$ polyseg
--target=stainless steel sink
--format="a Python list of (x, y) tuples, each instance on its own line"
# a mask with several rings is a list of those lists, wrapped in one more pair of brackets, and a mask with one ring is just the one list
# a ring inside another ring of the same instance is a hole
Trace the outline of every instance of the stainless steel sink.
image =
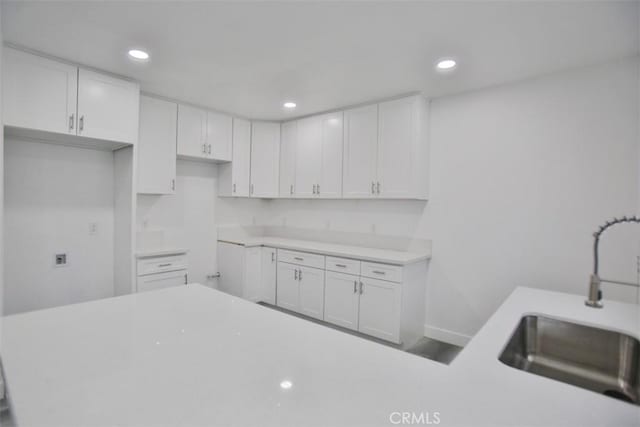
[(573, 385), (635, 404), (640, 406), (640, 342), (635, 338), (625, 334), (613, 331), (586, 326), (538, 315), (530, 315), (522, 318), (499, 358), (501, 362), (511, 367)]

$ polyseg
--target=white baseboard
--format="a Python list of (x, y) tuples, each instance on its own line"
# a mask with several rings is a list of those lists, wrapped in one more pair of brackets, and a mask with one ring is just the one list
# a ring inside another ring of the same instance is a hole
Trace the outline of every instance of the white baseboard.
[(428, 325), (424, 325), (424, 334), (426, 337), (434, 339), (452, 344), (463, 347), (470, 341), (472, 337), (467, 335), (444, 329)]

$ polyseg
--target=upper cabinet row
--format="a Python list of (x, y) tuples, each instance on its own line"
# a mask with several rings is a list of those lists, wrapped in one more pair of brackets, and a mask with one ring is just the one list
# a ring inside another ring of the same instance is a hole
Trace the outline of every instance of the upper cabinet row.
[(420, 95), (403, 98), (333, 113), (319, 115), (283, 123), (233, 122), (233, 161), (221, 168), (219, 183), (219, 196), (278, 198), (342, 198), (427, 199), (429, 174), (428, 101)]
[(136, 83), (6, 47), (4, 47), (2, 72), (4, 124), (19, 132), (44, 132), (52, 135), (79, 136), (85, 138), (128, 144), (135, 144), (138, 138), (139, 84)]

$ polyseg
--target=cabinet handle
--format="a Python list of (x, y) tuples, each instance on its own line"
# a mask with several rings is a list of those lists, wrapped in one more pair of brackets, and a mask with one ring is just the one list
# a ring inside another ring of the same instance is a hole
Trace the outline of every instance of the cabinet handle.
[(73, 130), (74, 128), (74, 124), (75, 114), (72, 114), (69, 118), (69, 130)]
[(313, 191), (312, 189), (313, 194), (316, 194), (316, 186), (317, 185), (313, 184)]
[(275, 260), (275, 252), (272, 252), (271, 254), (271, 258), (272, 264)]
[(188, 277), (187, 273), (185, 273), (184, 278), (184, 284), (187, 285), (188, 283)]
[(375, 194), (375, 184), (372, 180), (371, 187), (371, 194)]
[(233, 187), (233, 192), (235, 195), (236, 191), (236, 185), (234, 182)]
[(250, 186), (250, 194), (254, 194), (254, 186), (252, 183)]
[(363, 283), (361, 282), (359, 282), (359, 294), (362, 295), (363, 293)]
[(168, 267), (172, 265), (172, 263), (167, 263), (163, 264), (159, 264), (158, 267), (162, 268), (163, 267)]
[(354, 294), (357, 293), (357, 282), (358, 284), (357, 280), (354, 281), (354, 285), (353, 292)]
[(172, 179), (171, 184), (171, 189), (175, 191), (175, 179)]
[(294, 271), (294, 280), (298, 280), (298, 271), (296, 268)]
[(304, 259), (300, 257), (294, 257), (295, 260), (300, 261), (304, 261)]
[(84, 115), (80, 117), (79, 122), (79, 131), (82, 132), (84, 128)]
[(208, 147), (208, 154), (211, 154), (211, 144), (209, 144)]
[(298, 280), (301, 281), (302, 279), (302, 270), (300, 269), (298, 273)]
[(315, 193), (319, 195), (320, 193), (320, 184), (317, 184), (316, 187), (317, 192)]
[(290, 194), (293, 194), (294, 192), (294, 188), (292, 183), (290, 186)]
[(202, 144), (202, 153), (205, 154), (206, 154), (206, 144)]
[(380, 194), (380, 182), (377, 182), (377, 194)]
[(336, 267), (344, 268), (348, 267), (344, 264), (335, 264)]
[(379, 275), (386, 275), (386, 272), (377, 270), (373, 270), (372, 272)]

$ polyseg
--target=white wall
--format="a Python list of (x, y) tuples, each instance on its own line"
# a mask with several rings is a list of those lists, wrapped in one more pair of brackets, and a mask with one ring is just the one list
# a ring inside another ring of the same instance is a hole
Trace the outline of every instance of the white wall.
[[(189, 281), (208, 285), (206, 276), (216, 272), (216, 230), (214, 210), (217, 198), (217, 166), (212, 163), (178, 160), (177, 165), (176, 191), (174, 195), (138, 195), (137, 214), (137, 228), (139, 232), (157, 232), (163, 235), (161, 246), (188, 249)], [(154, 246), (158, 246), (158, 238), (146, 239), (139, 234), (139, 248), (145, 247), (145, 240), (154, 240)]]
[[(426, 332), (430, 335), (462, 343), (475, 333), (515, 287), (520, 285), (584, 294), (591, 269), (591, 233), (606, 219), (616, 215), (636, 213), (639, 201), (638, 164), (638, 62), (627, 60), (615, 64), (585, 68), (432, 101), (431, 196), (429, 201), (368, 201), (274, 200), (251, 211), (246, 200), (225, 200), (224, 217), (233, 218), (233, 205), (238, 204), (239, 224), (275, 225), (330, 230), (363, 232), (433, 240), (433, 252), (428, 281)], [(637, 228), (621, 226), (604, 236), (601, 246), (601, 275), (636, 281)], [(604, 296), (637, 301), (637, 292), (604, 285)]]
[[(113, 295), (114, 177), (113, 152), (99, 151), (9, 139), (5, 143), (4, 175), (5, 183), (4, 207), (5, 247), (5, 280), (4, 309), (7, 314), (79, 302)], [(68, 253), (67, 267), (54, 267), (55, 253)], [(97, 223), (97, 233), (90, 234), (90, 223)]]

